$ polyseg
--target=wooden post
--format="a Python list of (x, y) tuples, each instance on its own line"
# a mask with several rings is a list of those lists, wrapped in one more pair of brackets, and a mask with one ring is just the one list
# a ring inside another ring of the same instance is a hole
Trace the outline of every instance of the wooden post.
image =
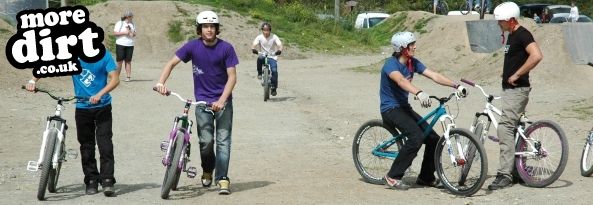
[(339, 16), (340, 18), (339, 14), (340, 2), (340, 0), (335, 0), (335, 6), (334, 4), (335, 12), (335, 20), (336, 22), (339, 21)]

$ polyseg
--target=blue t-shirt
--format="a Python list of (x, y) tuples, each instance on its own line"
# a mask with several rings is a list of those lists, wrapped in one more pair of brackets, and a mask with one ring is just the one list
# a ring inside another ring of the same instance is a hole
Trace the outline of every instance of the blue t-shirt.
[[(394, 57), (389, 57), (386, 61), (381, 71), (380, 92), (380, 109), (382, 113), (394, 108), (406, 106), (410, 106), (408, 102), (408, 92), (399, 87), (389, 76), (392, 72), (399, 72), (407, 79), (411, 81), (414, 75), (409, 69), (406, 65), (400, 63), (399, 60)], [(421, 74), (424, 72), (426, 67), (418, 60), (416, 58), (412, 58), (412, 64), (415, 72)]]
[[(215, 45), (211, 46), (206, 46), (201, 38), (189, 41), (178, 50), (177, 49), (176, 56), (184, 62), (192, 61), (192, 65), (194, 84), (194, 93), (196, 101), (217, 102), (221, 96), (228, 79), (227, 69), (235, 66), (239, 63), (238, 58), (232, 45), (225, 41), (219, 39)], [(232, 93), (228, 100), (230, 103), (232, 100)]]
[[(89, 97), (95, 95), (107, 85), (108, 75), (111, 72), (116, 72), (117, 67), (109, 51), (106, 51), (104, 57), (100, 60), (93, 63), (89, 63), (85, 62), (81, 59), (79, 59), (80, 64), (82, 68), (81, 74), (72, 76), (74, 86), (75, 96)], [(87, 102), (77, 103), (75, 108), (86, 109), (97, 108), (106, 106), (111, 104), (111, 97), (109, 93), (105, 93), (101, 98), (99, 103), (95, 104), (91, 104)]]

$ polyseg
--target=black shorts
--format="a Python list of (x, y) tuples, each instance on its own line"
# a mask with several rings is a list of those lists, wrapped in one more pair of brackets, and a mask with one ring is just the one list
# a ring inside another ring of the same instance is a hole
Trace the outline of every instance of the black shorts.
[(116, 61), (119, 61), (117, 62), (124, 60), (127, 62), (131, 62), (134, 48), (134, 46), (128, 46), (116, 45)]

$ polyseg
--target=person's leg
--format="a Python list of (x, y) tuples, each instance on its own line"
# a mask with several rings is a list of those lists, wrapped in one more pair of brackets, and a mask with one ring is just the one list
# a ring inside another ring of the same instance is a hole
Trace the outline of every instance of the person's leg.
[(487, 188), (492, 189), (496, 189), (503, 188), (513, 184), (510, 184), (512, 177), (511, 172), (514, 166), (515, 152), (515, 143), (514, 139), (515, 129), (521, 115), (525, 110), (526, 105), (527, 105), (530, 88), (517, 88), (513, 89), (504, 89), (501, 96), (502, 98), (501, 108), (502, 114), (497, 131), (500, 148), (499, 168), (497, 172), (498, 178)]
[(96, 128), (97, 126), (96, 135), (97, 143), (99, 151), (100, 157), (100, 173), (103, 185), (112, 185), (115, 183), (114, 172), (114, 158), (112, 138), (113, 137), (112, 126), (112, 111), (111, 104), (107, 106), (102, 108), (97, 109), (96, 118)]
[(196, 108), (195, 112), (196, 116), (198, 136), (200, 148), (201, 166), (203, 170), (202, 183), (205, 186), (210, 186), (212, 179), (212, 173), (215, 167), (215, 157), (213, 144), (214, 134), (214, 120), (213, 115), (209, 112), (204, 110), (204, 108)]
[(271, 58), (269, 58), (268, 62), (270, 65), (272, 73), (271, 83), (274, 90), (277, 88), (278, 88), (278, 76), (277, 65), (277, 61)]
[(404, 108), (395, 108), (382, 114), (383, 121), (389, 126), (392, 126), (398, 129), (403, 135), (407, 136), (407, 139), (402, 146), (387, 175), (389, 178), (400, 179), (404, 176), (405, 171), (410, 167), (420, 148), (423, 140), (422, 131), (416, 123), (416, 119)]
[(258, 76), (261, 76), (262, 74), (262, 66), (264, 62), (264, 58), (263, 56), (259, 56), (256, 63), (257, 63), (257, 72)]
[(116, 54), (117, 72), (120, 73), (121, 73), (122, 68), (122, 64), (125, 56), (125, 47), (120, 45), (116, 45)]
[(94, 119), (92, 111), (85, 109), (76, 109), (75, 113), (75, 117), (77, 132), (77, 139), (80, 144), (80, 151), (82, 168), (84, 175), (84, 182), (87, 188), (86, 193), (89, 194), (93, 194), (97, 193), (97, 188), (100, 178), (99, 173), (96, 162), (95, 155), (95, 128)]
[(129, 46), (125, 48), (125, 55), (124, 60), (125, 64), (126, 76), (126, 80), (128, 81), (130, 80), (131, 74), (132, 64), (131, 64), (133, 53), (134, 48), (133, 46)]
[[(425, 148), (420, 172), (418, 178), (422, 181), (428, 183), (433, 183), (436, 179), (434, 173), (436, 169), (435, 166), (435, 160), (434, 158), (435, 154), (435, 150), (440, 137), (431, 127), (431, 131), (428, 136), (423, 137), (423, 143), (425, 144)], [(412, 115), (416, 122), (422, 118), (419, 114), (412, 110)], [(429, 124), (426, 122), (420, 125), (422, 131), (429, 127)]]
[(215, 113), (216, 127), (216, 166), (215, 179), (218, 180), (228, 177), (228, 170), (230, 158), (232, 135), (233, 106), (231, 101), (225, 105), (224, 110), (219, 111)]

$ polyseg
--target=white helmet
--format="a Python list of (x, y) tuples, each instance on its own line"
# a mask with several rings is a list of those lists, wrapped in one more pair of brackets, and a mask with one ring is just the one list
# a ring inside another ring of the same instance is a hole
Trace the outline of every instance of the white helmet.
[(219, 19), (216, 13), (212, 11), (202, 11), (204, 12), (200, 12), (197, 17), (196, 20), (197, 25), (208, 23), (217, 24), (219, 24)]
[(520, 15), (520, 10), (517, 4), (513, 2), (504, 2), (500, 4), (494, 9), (494, 16), (496, 20), (503, 20), (507, 21), (511, 19), (512, 18), (518, 19)]
[(411, 43), (415, 42), (417, 40), (416, 39), (413, 33), (406, 31), (402, 32), (398, 32), (393, 35), (391, 39), (391, 44), (394, 48), (396, 53), (397, 52), (401, 52), (403, 48), (405, 48)]

